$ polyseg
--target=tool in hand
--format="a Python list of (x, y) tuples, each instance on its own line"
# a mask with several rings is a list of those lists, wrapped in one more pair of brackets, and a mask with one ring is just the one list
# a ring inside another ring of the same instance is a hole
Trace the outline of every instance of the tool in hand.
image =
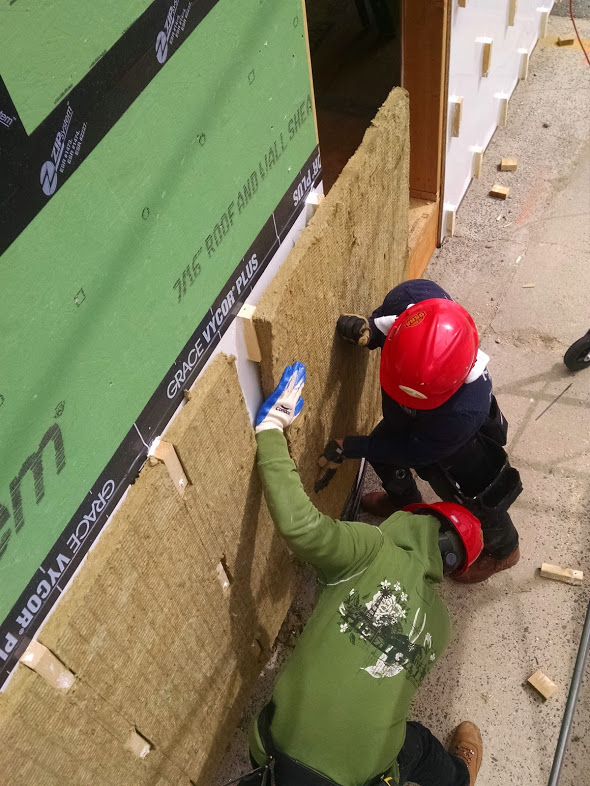
[(340, 443), (336, 440), (330, 440), (326, 445), (323, 452), (318, 459), (318, 465), (325, 470), (318, 478), (314, 486), (315, 494), (327, 487), (333, 478), (339, 466), (344, 461), (343, 449)]

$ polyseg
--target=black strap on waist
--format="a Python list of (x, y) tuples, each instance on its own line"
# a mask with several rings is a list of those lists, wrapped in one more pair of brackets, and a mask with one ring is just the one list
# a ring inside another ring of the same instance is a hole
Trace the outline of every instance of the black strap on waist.
[[(340, 786), (336, 782), (289, 756), (277, 747), (271, 735), (270, 726), (274, 712), (274, 706), (271, 701), (261, 712), (258, 719), (258, 729), (261, 741), (265, 751), (269, 758), (269, 765), (274, 765), (273, 774), (276, 781), (276, 786)], [(388, 786), (392, 782), (384, 776), (377, 776), (366, 783), (365, 786)]]

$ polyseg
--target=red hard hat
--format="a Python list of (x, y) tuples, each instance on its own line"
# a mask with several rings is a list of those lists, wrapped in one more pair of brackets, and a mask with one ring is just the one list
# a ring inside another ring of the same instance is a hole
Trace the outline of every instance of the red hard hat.
[(452, 300), (434, 298), (422, 301), (409, 307), (396, 319), (387, 336), (381, 353), (380, 372), (380, 384), (384, 391), (398, 403), (410, 408), (424, 410), (434, 409), (442, 404), (454, 394), (465, 381), (476, 360), (479, 343), (477, 329), (472, 318), (464, 308)]
[(456, 503), (448, 502), (438, 502), (433, 504), (415, 503), (406, 506), (403, 510), (416, 514), (428, 514), (433, 515), (445, 524), (450, 524), (458, 535), (465, 549), (466, 557), (463, 565), (454, 574), (459, 575), (466, 572), (471, 565), (477, 560), (483, 548), (483, 536), (480, 520), (464, 507)]

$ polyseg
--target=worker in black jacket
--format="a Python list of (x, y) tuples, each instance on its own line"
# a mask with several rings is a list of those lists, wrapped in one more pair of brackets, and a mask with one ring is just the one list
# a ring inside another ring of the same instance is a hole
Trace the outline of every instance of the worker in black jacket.
[(491, 379), (487, 369), (488, 356), (479, 349), (477, 329), (470, 315), (433, 281), (419, 279), (404, 282), (389, 292), (381, 306), (368, 318), (347, 314), (338, 318), (337, 331), (345, 339), (369, 349), (381, 348), (380, 375), (383, 419), (369, 436), (347, 436), (342, 442), (344, 458), (366, 458), (379, 476), (384, 490), (363, 496), (363, 508), (374, 515), (387, 516), (413, 502), (421, 501), (421, 496), (411, 472), (413, 467), (443, 500), (460, 502), (481, 519), (484, 536), (484, 553), (459, 580), (472, 583), (481, 581), (516, 564), (520, 556), (518, 535), (507, 510), (522, 489), (518, 472), (510, 466), (502, 446), (506, 444), (507, 425), (493, 396)]

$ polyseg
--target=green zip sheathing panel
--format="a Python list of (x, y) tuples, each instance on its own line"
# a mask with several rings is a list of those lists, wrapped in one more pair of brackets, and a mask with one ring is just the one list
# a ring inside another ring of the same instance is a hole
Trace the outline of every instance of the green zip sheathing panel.
[[(10, 773), (10, 786), (30, 786), (32, 773), (38, 783), (64, 786), (172, 783), (187, 784), (187, 776), (198, 786), (208, 785), (281, 624), (291, 600), (292, 561), (288, 551), (275, 532), (263, 499), (256, 466), (256, 443), (233, 362), (220, 354), (201, 376), (165, 438), (173, 442), (191, 483), (181, 498), (163, 464), (147, 464), (64, 597), (40, 632), (39, 639), (77, 677), (74, 686), (64, 696), (21, 664), (0, 699), (0, 772)], [(143, 761), (123, 747), (133, 727), (154, 747)], [(230, 581), (225, 590), (217, 573), (220, 561)]]
[(286, 365), (298, 360), (306, 364), (308, 380), (304, 391), (305, 407), (289, 433), (290, 448), (301, 472), (303, 483), (315, 504), (324, 512), (338, 517), (353, 481), (359, 462), (345, 461), (328, 487), (316, 494), (312, 491), (319, 471), (317, 460), (329, 438), (369, 433), (380, 418), (379, 354), (345, 343), (334, 332), (339, 313), (370, 314), (389, 290), (405, 278), (408, 256), (409, 162), (408, 93), (398, 88), (391, 93), (366, 133), (361, 144), (319, 208), (286, 261), (263, 295), (254, 317), (262, 355), (263, 385), (267, 393), (276, 385)]
[(38, 0), (14, 0), (8, 8), (0, 11), (2, 23), (2, 46), (0, 52), (0, 72), (6, 83), (26, 130), (30, 133), (86, 74), (105, 52), (111, 47), (150, 4), (150, 0), (126, 0), (123, 4), (117, 0), (82, 1), (58, 0), (43, 3)]
[[(28, 786), (32, 781), (57, 786), (187, 784), (208, 785), (279, 629), (292, 597), (292, 559), (275, 531), (264, 503), (256, 466), (255, 439), (233, 362), (220, 354), (200, 376), (189, 399), (163, 437), (174, 446), (190, 484), (181, 497), (164, 465), (148, 463), (37, 638), (77, 678), (69, 692), (63, 695), (21, 664), (0, 699), (0, 772), (10, 773), (10, 786)], [(396, 282), (403, 280), (407, 257), (408, 165), (408, 109), (406, 93), (396, 89), (381, 110), (357, 152), (299, 240), (257, 310), (266, 387), (270, 387), (286, 363), (301, 358), (308, 366), (306, 406), (289, 432), (292, 448), (309, 490), (318, 472), (316, 460), (325, 440), (331, 435), (366, 432), (379, 417), (378, 356), (340, 342), (332, 331), (339, 311), (368, 312)], [(313, 498), (321, 509), (337, 514), (351, 485), (355, 461), (341, 468), (331, 486)], [(145, 759), (139, 759), (124, 746), (133, 729), (153, 745)]]
[[(0, 198), (0, 236), (13, 238), (0, 258), (0, 586), (0, 685), (146, 458), (147, 446), (163, 429), (189, 387), (302, 208), (302, 199), (320, 175), (301, 0), (269, 0), (247, 3), (238, 0), (94, 2), (16, 0), (0, 9), (0, 101), (12, 99), (15, 115), (0, 116), (0, 176), (7, 165), (9, 187)], [(29, 134), (18, 124), (21, 111)]]

